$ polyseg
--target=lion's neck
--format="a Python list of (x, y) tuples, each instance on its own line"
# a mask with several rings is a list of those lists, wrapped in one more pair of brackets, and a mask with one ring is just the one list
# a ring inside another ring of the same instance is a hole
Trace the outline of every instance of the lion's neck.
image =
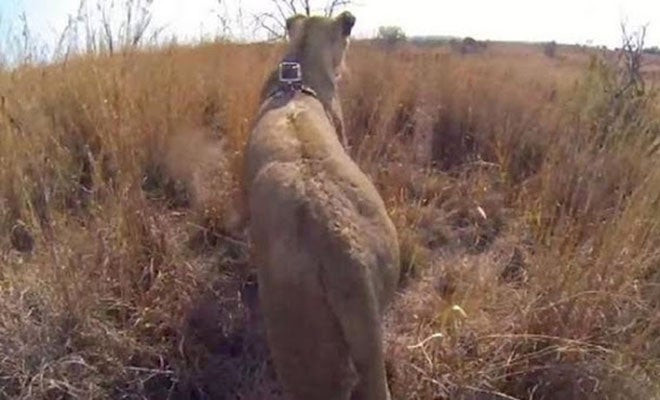
[[(343, 129), (343, 118), (342, 113), (336, 93), (336, 80), (333, 68), (326, 65), (322, 54), (303, 54), (300, 51), (290, 50), (282, 61), (297, 62), (301, 65), (303, 85), (312, 89), (315, 93), (317, 98), (324, 106), (332, 123), (335, 127), (340, 141), (345, 147), (347, 144)], [(279, 75), (278, 68), (271, 75), (263, 89), (262, 94), (262, 100), (266, 101), (269, 96), (280, 88)]]
[[(313, 55), (297, 57), (302, 69), (303, 80), (303, 84), (313, 89), (319, 98), (325, 105), (331, 105), (336, 94), (336, 81), (332, 67), (325, 65), (321, 55)], [(295, 55), (290, 58), (296, 59)]]

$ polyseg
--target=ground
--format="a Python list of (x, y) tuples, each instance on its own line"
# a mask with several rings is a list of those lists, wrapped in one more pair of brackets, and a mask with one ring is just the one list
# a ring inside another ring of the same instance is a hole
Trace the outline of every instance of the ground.
[[(660, 121), (656, 93), (648, 83), (645, 91), (619, 91), (621, 79), (614, 54), (597, 49), (562, 46), (549, 58), (541, 44), (490, 43), (466, 54), (448, 45), (383, 45), (376, 43), (353, 43), (341, 92), (351, 155), (376, 184), (400, 233), (403, 273), (397, 299), (386, 317), (388, 374), (395, 399), (660, 399), (659, 241), (660, 173), (657, 156)], [(24, 66), (0, 75), (0, 399), (126, 398), (131, 399), (282, 398), (263, 339), (241, 183), (243, 147), (259, 102), (260, 87), (281, 53), (279, 46), (219, 43), (76, 57), (49, 66)], [(650, 57), (644, 74), (652, 84), (656, 60)]]

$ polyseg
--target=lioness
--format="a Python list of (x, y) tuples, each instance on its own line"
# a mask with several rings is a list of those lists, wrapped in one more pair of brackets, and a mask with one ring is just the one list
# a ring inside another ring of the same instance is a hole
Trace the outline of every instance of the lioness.
[(334, 19), (317, 17), (295, 17), (288, 20), (289, 47), (282, 63), (265, 86), (264, 102), (248, 142), (246, 153), (246, 179), (251, 217), (250, 227), (258, 266), (259, 297), (262, 304), (268, 342), (278, 377), (286, 390), (297, 400), (346, 399), (389, 400), (383, 354), (381, 315), (394, 296), (399, 274), (399, 250), (396, 232), (376, 188), (346, 153), (339, 139), (343, 130), (336, 85), (355, 18), (348, 12)]

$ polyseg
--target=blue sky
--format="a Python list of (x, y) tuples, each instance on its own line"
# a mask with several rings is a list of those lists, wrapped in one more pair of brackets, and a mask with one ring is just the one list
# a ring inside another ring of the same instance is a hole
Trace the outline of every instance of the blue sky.
[[(358, 16), (357, 35), (364, 36), (373, 34), (379, 25), (399, 25), (410, 35), (437, 35), (472, 36), (478, 39), (540, 41), (554, 40), (566, 43), (588, 43), (618, 46), (620, 41), (619, 21), (628, 21), (631, 26), (650, 23), (647, 44), (660, 46), (660, 0), (556, 0), (552, 1), (518, 0), (404, 0), (358, 0), (359, 5), (350, 8)], [(166, 33), (185, 39), (197, 39), (203, 34), (213, 34), (217, 28), (217, 11), (225, 11), (234, 16), (238, 14), (239, 5), (245, 16), (268, 8), (271, 0), (223, 0), (226, 4), (220, 8), (218, 0), (154, 0), (154, 26), (167, 26)], [(0, 42), (7, 37), (7, 30), (11, 27), (16, 31), (20, 25), (18, 15), (25, 11), (32, 35), (45, 43), (53, 43), (65, 27), (69, 15), (75, 14), (80, 0), (0, 0)], [(87, 0), (92, 7), (99, 1), (107, 5), (110, 0)]]

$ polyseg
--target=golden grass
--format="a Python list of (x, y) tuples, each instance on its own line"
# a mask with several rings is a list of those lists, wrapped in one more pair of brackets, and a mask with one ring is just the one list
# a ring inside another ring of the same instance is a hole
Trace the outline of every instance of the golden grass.
[[(492, 47), (483, 53), (461, 57), (443, 48), (384, 49), (360, 42), (352, 47), (342, 93), (351, 154), (376, 182), (400, 231), (404, 271), (400, 295), (387, 319), (388, 367), (396, 399), (660, 399), (660, 245), (660, 177), (657, 154), (659, 119), (656, 95), (613, 97), (614, 73), (605, 63), (573, 50), (550, 60), (537, 48)], [(92, 398), (175, 399), (231, 398), (256, 399), (280, 398), (267, 357), (255, 296), (240, 184), (243, 146), (258, 105), (260, 86), (280, 54), (277, 46), (215, 44), (101, 56), (85, 56), (47, 67), (23, 67), (0, 75), (0, 399)]]

